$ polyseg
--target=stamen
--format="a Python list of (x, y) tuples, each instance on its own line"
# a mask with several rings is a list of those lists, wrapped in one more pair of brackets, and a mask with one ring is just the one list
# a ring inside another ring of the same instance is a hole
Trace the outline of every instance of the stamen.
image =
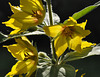
[(41, 18), (43, 16), (42, 12), (38, 10), (39, 11), (34, 11), (32, 10), (33, 13), (32, 16), (33, 17)]

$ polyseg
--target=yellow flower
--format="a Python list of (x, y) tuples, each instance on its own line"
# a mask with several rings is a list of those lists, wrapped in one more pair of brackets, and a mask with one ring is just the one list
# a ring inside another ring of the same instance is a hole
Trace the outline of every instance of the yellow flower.
[[(11, 72), (8, 73), (7, 76), (14, 76), (14, 75), (26, 74), (26, 77), (30, 77), (31, 74), (36, 70), (37, 67), (36, 66), (37, 65), (35, 61), (35, 59), (33, 60), (32, 59), (29, 59), (25, 61), (19, 61), (12, 67)], [(27, 74), (26, 73), (27, 73)]]
[(11, 33), (11, 34), (15, 34), (19, 32), (21, 30), (22, 31), (26, 30), (31, 27), (34, 26), (38, 25), (39, 24), (43, 21), (45, 15), (45, 11), (43, 7), (42, 0), (20, 0), (20, 7), (18, 6), (12, 6), (9, 2), (12, 12), (15, 13), (11, 16), (10, 20), (6, 21), (8, 22), (4, 22), (2, 23), (7, 25), (6, 26), (10, 27), (14, 29), (16, 29), (12, 32)]
[(44, 30), (48, 36), (55, 37), (56, 37), (54, 41), (54, 45), (56, 52), (56, 53), (58, 57), (59, 58), (64, 52), (68, 47), (72, 49), (72, 50), (76, 50), (77, 52), (81, 52), (82, 48), (81, 44), (82, 46), (82, 39), (86, 37), (86, 36), (90, 34), (90, 31), (89, 30), (85, 30), (85, 26), (87, 21), (82, 23), (78, 24), (76, 20), (75, 20), (71, 17), (70, 16), (66, 24), (56, 25), (50, 26), (46, 26), (45, 25)]
[(75, 70), (76, 74), (79, 70), (77, 69)]
[(29, 40), (25, 37), (20, 37), (22, 38), (17, 38), (15, 39), (17, 43), (18, 44), (7, 45), (9, 46), (5, 46), (3, 47), (7, 47), (8, 50), (13, 56), (14, 57), (18, 59), (18, 62), (12, 67), (11, 72), (10, 72), (6, 75), (12, 76), (17, 75), (26, 74), (27, 77), (31, 77), (29, 76), (36, 70), (37, 66), (38, 58), (38, 54), (36, 48), (32, 46), (32, 45)]
[(85, 73), (81, 75), (81, 77), (85, 77), (83, 76), (87, 73)]
[(19, 60), (24, 60), (28, 55), (33, 56), (37, 55), (38, 54), (36, 48), (32, 46), (32, 45), (29, 40), (25, 37), (20, 37), (22, 38), (15, 38), (15, 40), (17, 43), (18, 44), (7, 45), (9, 46), (5, 46), (3, 47), (7, 47), (8, 51), (12, 54), (12, 56), (18, 59)]

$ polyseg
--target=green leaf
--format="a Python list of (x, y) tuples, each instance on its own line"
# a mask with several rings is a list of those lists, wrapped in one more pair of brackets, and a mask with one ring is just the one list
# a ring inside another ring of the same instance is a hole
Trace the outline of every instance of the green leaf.
[(4, 76), (7, 77), (11, 77), (9, 76)]
[(9, 35), (10, 36), (4, 35), (4, 34), (0, 32), (0, 43), (4, 42), (10, 39), (12, 39), (18, 37), (24, 36), (37, 35), (44, 35), (46, 33), (39, 31), (36, 31), (32, 32), (26, 32), (21, 34)]
[(87, 57), (87, 56), (89, 53), (89, 51), (90, 53), (93, 47), (89, 47), (84, 49), (83, 48), (82, 52), (75, 52), (77, 51), (67, 53), (64, 58), (63, 61), (64, 62), (73, 61), (74, 60), (81, 59)]
[(96, 55), (100, 55), (100, 45), (98, 44), (94, 47), (93, 47), (92, 51), (88, 53), (89, 54), (84, 57), (84, 58), (90, 56)]
[(76, 20), (77, 20), (85, 15), (90, 12), (97, 7), (99, 6), (96, 5), (93, 5), (89, 6), (80, 11), (73, 14), (72, 17)]
[[(100, 1), (99, 1), (93, 5), (87, 7), (78, 12), (75, 13), (71, 16), (76, 20), (77, 20), (90, 12), (96, 8), (100, 5)], [(65, 25), (67, 22), (67, 20), (65, 20), (64, 23)]]
[(75, 77), (76, 76), (75, 69), (73, 66), (65, 64), (61, 64), (63, 65), (55, 65), (43, 68), (39, 68), (37, 72), (37, 77)]
[(4, 42), (2, 41), (7, 41), (5, 40), (9, 37), (8, 36), (3, 34), (3, 33), (0, 32), (0, 43)]
[(51, 63), (51, 58), (48, 56), (47, 55), (45, 52), (38, 52), (38, 66), (42, 67), (41, 66), (43, 67), (48, 66), (49, 66), (53, 63)]

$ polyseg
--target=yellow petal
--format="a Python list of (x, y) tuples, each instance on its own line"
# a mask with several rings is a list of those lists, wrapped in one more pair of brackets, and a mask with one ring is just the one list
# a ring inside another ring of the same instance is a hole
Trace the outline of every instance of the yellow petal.
[(77, 69), (75, 70), (76, 74), (79, 70)]
[[(35, 70), (33, 72), (36, 70), (36, 65), (37, 63), (33, 60), (29, 59), (25, 61), (19, 61), (12, 67), (11, 72), (10, 71), (7, 75), (13, 76), (14, 75), (26, 74), (27, 72), (31, 70), (31, 68)], [(33, 68), (33, 67), (34, 67), (35, 68)]]
[[(15, 19), (19, 22), (24, 24), (34, 24), (38, 22), (38, 19), (35, 17), (34, 17), (30, 14), (23, 12), (19, 12), (14, 14), (11, 16), (11, 17)], [(23, 26), (26, 27), (28, 26)], [(34, 26), (35, 25), (33, 25), (33, 26)]]
[(75, 32), (77, 34), (85, 38), (85, 37), (91, 33), (90, 30), (83, 30), (82, 28), (78, 26), (74, 26)]
[(81, 75), (81, 77), (85, 77), (83, 76), (87, 73), (85, 73)]
[(25, 77), (31, 77), (31, 76), (33, 73), (33, 71), (34, 73), (37, 67), (34, 65), (27, 73)]
[(8, 51), (12, 54), (12, 56), (18, 59), (19, 60), (24, 60), (25, 56), (23, 50), (23, 48), (18, 44), (12, 44), (14, 45), (4, 46), (2, 47), (7, 47)]
[(11, 18), (11, 19), (5, 22), (2, 22), (2, 24), (4, 24), (8, 27), (10, 27), (14, 29), (18, 29), (22, 28), (23, 25), (19, 22), (13, 18)]
[(77, 22), (76, 20), (75, 20), (71, 17), (70, 16), (66, 24), (65, 25), (69, 26), (73, 26), (78, 23)]
[(81, 37), (76, 35), (76, 36), (69, 40), (69, 46), (70, 48), (79, 52), (81, 52), (81, 41), (82, 43)]
[(84, 31), (85, 29), (85, 25), (86, 27), (87, 19), (86, 21), (79, 24), (76, 24), (76, 26), (79, 26), (83, 28)]
[(42, 0), (20, 0), (20, 6), (23, 11), (28, 12), (32, 14), (33, 12), (31, 11), (44, 10), (43, 7)]
[(54, 44), (54, 45), (56, 52), (58, 58), (62, 55), (67, 48), (68, 46), (68, 44), (65, 36), (61, 35), (60, 35), (55, 39)]
[(45, 32), (48, 36), (54, 37), (57, 36), (58, 33), (61, 32), (62, 28), (62, 26), (58, 25), (55, 25), (51, 26), (46, 26), (43, 28)]
[(22, 33), (21, 29), (16, 29), (12, 31), (11, 30), (10, 35), (19, 34), (21, 30)]
[(82, 47), (82, 49), (88, 47), (93, 46), (91, 45), (95, 45), (91, 43), (86, 41), (82, 41), (81, 49)]
[(36, 55), (37, 57), (38, 54), (36, 48), (33, 46), (32, 45), (29, 40), (25, 37), (20, 37), (22, 38), (17, 38), (15, 39), (18, 44), (25, 49), (26, 47), (27, 49), (27, 53), (29, 53), (31, 55)]
[(24, 36), (20, 38), (22, 38), (22, 40), (26, 41), (30, 44), (32, 45), (32, 44), (28, 39), (28, 38)]
[(16, 13), (21, 11), (21, 8), (18, 6), (12, 6), (10, 2), (9, 3), (10, 7), (13, 13)]

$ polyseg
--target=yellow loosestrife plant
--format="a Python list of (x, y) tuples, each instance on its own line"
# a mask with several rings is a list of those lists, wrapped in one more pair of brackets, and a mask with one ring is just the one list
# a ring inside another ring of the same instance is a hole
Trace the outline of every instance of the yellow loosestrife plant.
[[(80, 11), (75, 13), (62, 23), (58, 22), (60, 21), (60, 19), (57, 14), (53, 13), (52, 9), (52, 5), (50, 0), (45, 0), (46, 4), (44, 6), (42, 0), (20, 0), (20, 5), (18, 6), (12, 6), (10, 2), (9, 3), (11, 9), (13, 13), (8, 21), (4, 22), (1, 23), (4, 24), (8, 27), (10, 27), (13, 29), (15, 29), (8, 35), (6, 35), (0, 32), (0, 37), (1, 35), (0, 42), (1, 43), (13, 38), (16, 42), (15, 44), (4, 45), (2, 46), (7, 48), (7, 49), (11, 54), (17, 61), (17, 63), (16, 64), (12, 66), (11, 71), (6, 74), (5, 76), (8, 77), (12, 77), (16, 76), (23, 77), (74, 77), (78, 76), (75, 74), (78, 72), (78, 68), (77, 70), (71, 65), (67, 64), (67, 62), (79, 59), (85, 58), (92, 55), (100, 55), (100, 54), (97, 50), (99, 46), (95, 46), (97, 45), (94, 43), (88, 42), (83, 39), (91, 33), (91, 31), (86, 29), (85, 28), (87, 21), (80, 23), (77, 22), (77, 20), (85, 15), (91, 11), (96, 8), (100, 5), (100, 3), (99, 1), (93, 5), (87, 7)], [(46, 35), (50, 39), (50, 43), (51, 53), (52, 56), (48, 56), (46, 52), (42, 52), (38, 51), (38, 49), (37, 45), (33, 45), (27, 37), (30, 35)], [(85, 73), (80, 76), (82, 77), (86, 74)], [(30, 28), (31, 30), (31, 31), (29, 30)]]

